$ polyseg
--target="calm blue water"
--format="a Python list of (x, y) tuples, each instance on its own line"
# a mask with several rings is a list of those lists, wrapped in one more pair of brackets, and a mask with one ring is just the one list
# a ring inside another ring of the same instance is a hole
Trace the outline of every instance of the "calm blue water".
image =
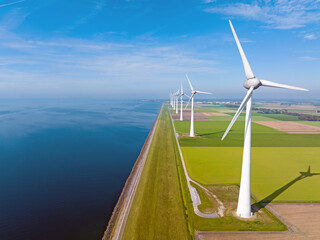
[(87, 100), (0, 100), (0, 240), (46, 240), (101, 239), (118, 197), (145, 140), (161, 105), (157, 102), (129, 101)]

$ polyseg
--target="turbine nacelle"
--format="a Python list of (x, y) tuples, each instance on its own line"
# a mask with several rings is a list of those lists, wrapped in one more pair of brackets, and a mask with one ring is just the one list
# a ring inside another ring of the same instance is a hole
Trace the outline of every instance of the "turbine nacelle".
[(243, 83), (244, 88), (249, 89), (253, 87), (253, 89), (255, 89), (259, 88), (262, 84), (260, 80), (258, 78), (254, 77), (254, 78), (247, 79), (244, 83), (244, 85)]

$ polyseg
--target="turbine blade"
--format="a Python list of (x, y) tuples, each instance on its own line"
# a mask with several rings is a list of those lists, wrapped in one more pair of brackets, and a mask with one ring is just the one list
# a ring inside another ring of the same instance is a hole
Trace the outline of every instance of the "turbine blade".
[(287, 85), (277, 83), (265, 80), (260, 80), (260, 81), (263, 87), (264, 86), (271, 87), (282, 88), (295, 90), (306, 91), (310, 91), (308, 90), (303, 88)]
[(196, 93), (207, 94), (213, 94), (209, 92), (198, 91), (196, 91)]
[(242, 111), (244, 109), (245, 105), (252, 95), (253, 89), (253, 87), (251, 87), (247, 92), (247, 93), (239, 107), (233, 118), (224, 134), (221, 140), (225, 140), (224, 139), (228, 133), (235, 122)]
[(190, 102), (194, 95), (195, 94), (192, 94), (188, 101), (187, 106), (186, 104), (185, 109), (187, 108)]
[(247, 79), (254, 78), (254, 75), (252, 71), (248, 61), (243, 50), (239, 40), (236, 33), (230, 20), (229, 19), (229, 23), (234, 37), (239, 51), (241, 56), (245, 72), (246, 77)]
[(191, 90), (194, 91), (194, 90), (190, 81), (187, 74), (186, 73), (186, 77), (190, 86)]

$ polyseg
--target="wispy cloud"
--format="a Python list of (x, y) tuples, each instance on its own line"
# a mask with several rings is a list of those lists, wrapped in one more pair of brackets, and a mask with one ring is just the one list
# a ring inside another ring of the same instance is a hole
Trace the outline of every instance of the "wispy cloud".
[(15, 52), (14, 56), (8, 55), (0, 57), (0, 96), (18, 95), (27, 96), (66, 95), (71, 94), (77, 96), (84, 94), (102, 95), (109, 94), (123, 93), (123, 86), (127, 86), (125, 91), (147, 91), (154, 92), (159, 90), (183, 77), (185, 72), (197, 74), (207, 73), (212, 74), (216, 72), (216, 62), (206, 55), (201, 55), (174, 44), (150, 44), (142, 42), (135, 42), (131, 44), (125, 44), (93, 40), (87, 40), (72, 38), (68, 38), (40, 40), (27, 40), (12, 33), (3, 34), (11, 38), (0, 38), (0, 51)]
[(207, 4), (210, 3), (216, 2), (216, 0), (203, 0), (203, 3)]
[(302, 37), (309, 40), (314, 40), (318, 38), (315, 34), (306, 34)]
[(21, 1), (17, 1), (5, 4), (2, 4), (1, 3), (0, 8), (3, 7), (4, 7), (12, 5), (26, 1), (24, 0), (19, 0)]
[(319, 60), (319, 58), (308, 56), (303, 56), (299, 58), (300, 60), (305, 61), (315, 61)]
[(255, 1), (249, 4), (240, 2), (229, 4), (224, 4), (217, 6), (206, 8), (205, 11), (213, 13), (217, 13), (229, 16), (239, 16), (247, 19), (259, 21), (265, 23), (269, 27), (277, 29), (290, 29), (304, 27), (306, 24), (318, 22), (320, 19), (320, 1), (308, 0), (277, 0), (273, 1), (267, 0), (262, 1)]
[(90, 11), (87, 15), (85, 15), (78, 19), (75, 23), (71, 25), (66, 27), (67, 30), (71, 30), (85, 23), (89, 20), (93, 18), (99, 14), (103, 9), (106, 4), (106, 1), (104, 0), (91, 0), (90, 3), (91, 6)]

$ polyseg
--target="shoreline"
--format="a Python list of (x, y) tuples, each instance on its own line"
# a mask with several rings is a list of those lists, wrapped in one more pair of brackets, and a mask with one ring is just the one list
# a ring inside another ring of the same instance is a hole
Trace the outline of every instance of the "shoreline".
[(163, 103), (154, 122), (146, 139), (138, 157), (132, 169), (130, 174), (127, 179), (110, 218), (106, 229), (102, 238), (102, 240), (115, 239), (121, 239), (122, 235), (128, 215), (129, 214), (131, 205), (134, 198), (135, 194), (144, 166), (149, 150), (154, 134), (158, 121), (160, 114), (163, 108)]

